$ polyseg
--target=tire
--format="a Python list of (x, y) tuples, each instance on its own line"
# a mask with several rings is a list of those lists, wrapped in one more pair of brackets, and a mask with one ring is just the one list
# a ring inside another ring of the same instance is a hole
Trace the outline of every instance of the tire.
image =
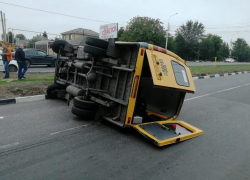
[(14, 65), (9, 65), (9, 72), (17, 72), (18, 68)]
[(64, 40), (56, 40), (58, 41), (54, 41), (50, 46), (55, 53), (59, 53), (59, 51), (60, 47), (64, 47), (66, 44), (70, 44), (66, 41)]
[(86, 37), (85, 42), (87, 45), (98, 47), (103, 49), (107, 49), (108, 47), (109, 42), (104, 40), (92, 37)]
[(87, 101), (83, 99), (83, 96), (78, 96), (74, 98), (74, 106), (81, 109), (90, 110), (95, 110), (96, 108), (96, 103), (92, 101)]
[(85, 118), (86, 119), (94, 119), (95, 113), (94, 111), (86, 110), (78, 108), (73, 105), (71, 111), (74, 115)]
[(104, 49), (88, 45), (85, 45), (84, 48), (84, 52), (87, 53), (94, 55), (102, 56), (106, 56), (106, 52), (108, 52)]
[(65, 89), (65, 86), (55, 83), (50, 85), (47, 87), (47, 96), (51, 99), (56, 99), (57, 97), (57, 90), (64, 89)]
[(29, 60), (24, 61), (26, 62), (28, 69), (31, 65), (31, 64)]

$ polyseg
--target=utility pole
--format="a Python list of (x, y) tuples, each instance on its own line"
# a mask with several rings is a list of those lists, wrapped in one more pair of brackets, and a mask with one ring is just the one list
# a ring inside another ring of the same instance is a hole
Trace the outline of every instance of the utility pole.
[(237, 34), (238, 34), (240, 33), (236, 33), (232, 35), (231, 38), (230, 46), (231, 46), (230, 52), (230, 56), (232, 56), (233, 43), (232, 39), (233, 41), (233, 36)]
[(3, 32), (3, 38), (2, 36), (3, 40), (4, 42), (5, 40), (5, 33), (4, 28), (5, 30), (4, 25), (4, 20), (2, 11), (0, 11), (1, 15), (1, 19)]
[(7, 40), (6, 28), (6, 24), (5, 13), (3, 13), (4, 27), (4, 32), (5, 38), (4, 36), (5, 41), (9, 41), (9, 37)]

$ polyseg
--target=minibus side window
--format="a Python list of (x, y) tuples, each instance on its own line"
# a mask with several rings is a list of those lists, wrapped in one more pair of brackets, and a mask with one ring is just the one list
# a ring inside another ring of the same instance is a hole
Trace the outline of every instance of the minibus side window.
[(189, 83), (185, 68), (180, 64), (174, 61), (171, 61), (175, 77), (175, 79), (178, 85), (183, 86), (189, 87)]

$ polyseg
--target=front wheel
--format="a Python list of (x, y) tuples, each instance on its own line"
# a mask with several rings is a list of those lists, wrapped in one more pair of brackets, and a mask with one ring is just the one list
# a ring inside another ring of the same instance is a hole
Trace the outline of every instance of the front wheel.
[(58, 98), (57, 93), (58, 95), (58, 90), (65, 89), (65, 86), (55, 83), (50, 85), (47, 87), (47, 94), (50, 99), (54, 99)]
[(56, 58), (53, 62), (53, 66), (56, 67), (58, 60)]
[(9, 71), (12, 72), (17, 72), (18, 68), (14, 65), (9, 65)]
[(29, 68), (31, 64), (30, 63), (27, 59), (25, 62), (26, 62), (28, 68)]

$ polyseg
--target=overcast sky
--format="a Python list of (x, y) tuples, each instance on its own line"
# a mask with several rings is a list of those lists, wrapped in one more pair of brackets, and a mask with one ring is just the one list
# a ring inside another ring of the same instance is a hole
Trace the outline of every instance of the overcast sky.
[[(107, 24), (106, 22), (114, 23), (118, 22), (120, 26), (125, 26), (130, 19), (136, 16), (145, 16), (155, 18), (159, 18), (166, 29), (169, 17), (177, 12), (178, 14), (170, 18), (170, 25), (172, 33), (181, 25), (188, 20), (196, 20), (203, 23), (206, 28), (206, 33), (211, 33), (219, 35), (227, 42), (233, 41), (239, 38), (244, 38), (250, 44), (250, 0), (162, 0), (125, 0), (121, 1), (117, 0), (110, 0), (106, 1), (100, 0), (46, 0), (41, 1), (33, 0), (0, 0), (0, 10), (5, 13), (7, 21), (7, 28), (20, 29), (41, 32), (45, 31), (48, 33), (57, 34), (77, 28), (84, 28), (93, 30), (99, 32), (100, 25)], [(99, 22), (51, 14), (4, 4), (2, 3), (8, 3), (33, 8), (74, 16), (100, 21), (104, 22)], [(38, 33), (28, 33), (15, 30), (15, 34), (20, 33), (24, 34), (27, 38), (31, 38)], [(54, 38), (56, 35), (49, 35), (49, 38)], [(2, 29), (1, 27), (0, 32), (2, 35)]]

